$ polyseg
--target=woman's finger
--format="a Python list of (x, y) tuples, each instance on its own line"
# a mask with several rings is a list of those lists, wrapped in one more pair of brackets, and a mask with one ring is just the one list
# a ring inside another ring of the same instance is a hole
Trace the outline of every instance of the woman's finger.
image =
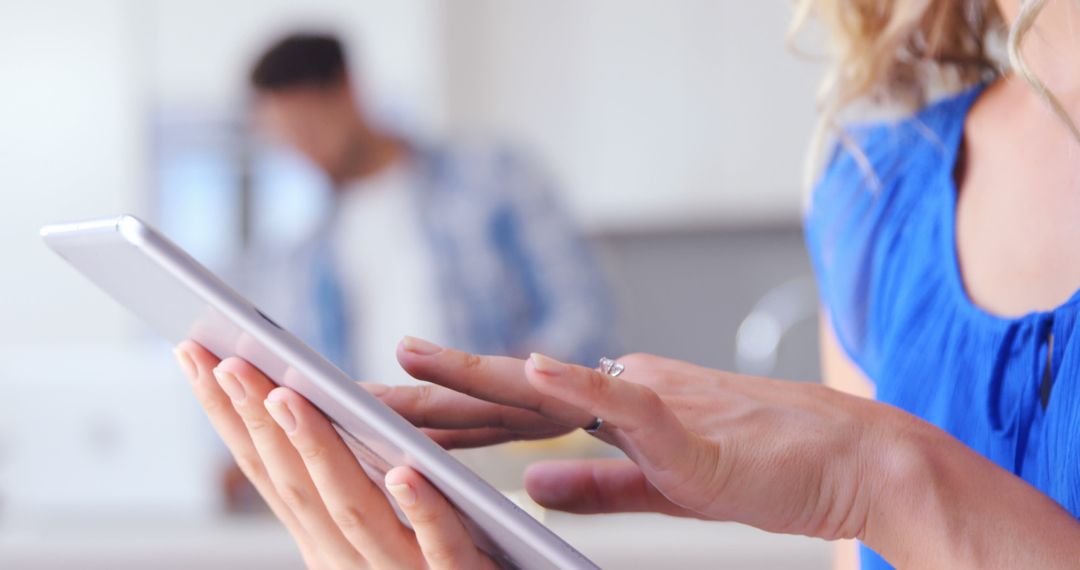
[(580, 514), (631, 512), (656, 512), (677, 516), (699, 516), (693, 512), (674, 504), (650, 483), (638, 465), (627, 459), (596, 459), (582, 460), (547, 461), (531, 465), (525, 473), (525, 485), (530, 496), (539, 504), (547, 508)]
[(271, 510), (293, 536), (308, 567), (317, 567), (318, 558), (310, 536), (277, 494), (247, 430), (242, 420), (235, 412), (229, 399), (219, 386), (213, 375), (214, 368), (220, 363), (219, 359), (197, 343), (186, 340), (175, 348), (174, 353), (181, 367), (191, 382), (193, 390), (214, 428), (220, 436), (241, 470), (264, 499)]
[(418, 379), (432, 382), (478, 399), (533, 411), (555, 422), (569, 426), (586, 425), (590, 420), (587, 413), (537, 391), (525, 378), (521, 360), (507, 357), (479, 356), (456, 350), (443, 348), (429, 342), (411, 337), (405, 337), (398, 346), (397, 354), (399, 362), (408, 373)]
[(398, 467), (388, 472), (385, 480), (387, 488), (413, 527), (425, 559), (432, 570), (477, 570), (498, 568), (488, 556), (478, 550), (466, 530), (458, 514), (444, 497), (417, 472), (409, 467)]
[(693, 460), (686, 454), (695, 448), (690, 435), (672, 411), (655, 392), (646, 386), (622, 380), (592, 369), (566, 364), (539, 354), (532, 354), (526, 366), (526, 378), (538, 391), (589, 412), (590, 417), (602, 417), (604, 434), (651, 474), (669, 473), (671, 467), (682, 461)]
[(371, 385), (364, 387), (384, 403), (418, 427), (444, 429), (498, 428), (523, 434), (548, 433), (561, 428), (565, 431), (568, 426), (560, 426), (536, 412), (520, 408), (485, 401), (436, 385), (425, 384), (416, 386), (398, 386), (390, 387)]
[(365, 560), (344, 536), (325, 508), (301, 458), (284, 433), (270, 415), (263, 403), (275, 385), (252, 365), (238, 358), (223, 360), (213, 371), (221, 388), (229, 397), (236, 412), (243, 421), (277, 494), (305, 529), (320, 553), (335, 565), (364, 566)]
[(286, 434), (305, 464), (312, 480), (330, 516), (350, 543), (376, 568), (407, 567), (422, 567), (422, 562), (413, 535), (398, 519), (396, 514), (381, 491), (370, 479), (329, 421), (305, 399), (291, 390), (279, 387), (271, 391), (265, 402), (266, 409)]

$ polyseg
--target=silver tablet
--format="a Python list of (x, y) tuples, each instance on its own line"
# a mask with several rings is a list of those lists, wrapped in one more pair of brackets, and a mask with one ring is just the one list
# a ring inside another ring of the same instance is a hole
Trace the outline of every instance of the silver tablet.
[(120, 217), (46, 226), (40, 231), (47, 245), (125, 307), (136, 313), (173, 344), (191, 338), (222, 359), (234, 356), (247, 360), (278, 384), (296, 390), (329, 417), (370, 476), (381, 485), (383, 475), (391, 466), (406, 465), (415, 468), (437, 487), (460, 511), (477, 545), (505, 565), (525, 569), (589, 569), (598, 567), (480, 478), (398, 414), (365, 391), (338, 368), (274, 322), (172, 242), (136, 217), (125, 215)]

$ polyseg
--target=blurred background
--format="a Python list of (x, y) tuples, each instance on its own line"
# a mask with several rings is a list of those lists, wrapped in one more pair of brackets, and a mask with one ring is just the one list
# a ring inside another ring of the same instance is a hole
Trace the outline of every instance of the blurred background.
[[(235, 276), (248, 252), (289, 248), (320, 226), (332, 204), (331, 180), (302, 155), (257, 134), (252, 127), (250, 68), (271, 42), (297, 30), (332, 32), (345, 40), (362, 104), (380, 125), (422, 141), (495, 140), (520, 150), (544, 168), (563, 207), (597, 255), (615, 311), (610, 324), (622, 352), (647, 351), (715, 367), (809, 381), (817, 380), (815, 297), (800, 230), (802, 164), (814, 122), (814, 93), (821, 66), (791, 53), (784, 40), (792, 9), (786, 0), (751, 2), (728, 0), (394, 0), (3, 0), (0, 4), (0, 212), (0, 389), (0, 568), (296, 568), (301, 563), (287, 535), (259, 510), (229, 507), (226, 458), (172, 361), (166, 345), (44, 247), (36, 232), (43, 223), (132, 212), (152, 222), (218, 273)], [(593, 519), (541, 513), (558, 533), (605, 567), (826, 567), (828, 546), (818, 541), (768, 535), (743, 527), (636, 515)], [(581, 452), (582, 444), (571, 442), (564, 448), (515, 448), (465, 458), (506, 492), (520, 486), (520, 467), (536, 454)], [(393, 263), (395, 251), (375, 248), (375, 263)]]

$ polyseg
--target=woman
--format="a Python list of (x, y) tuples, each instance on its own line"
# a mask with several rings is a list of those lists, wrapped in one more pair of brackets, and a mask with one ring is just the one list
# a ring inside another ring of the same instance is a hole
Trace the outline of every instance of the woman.
[[(534, 355), (527, 361), (469, 355), (408, 337), (399, 345), (398, 360), (411, 375), (441, 386), (370, 390), (448, 447), (486, 445), (516, 439), (546, 438), (600, 423), (596, 436), (626, 451), (628, 459), (551, 462), (532, 466), (525, 480), (531, 496), (549, 508), (585, 513), (645, 511), (750, 524), (766, 530), (835, 539), (856, 538), (894, 565), (905, 567), (1076, 567), (1080, 560), (1080, 333), (1074, 333), (1080, 301), (1080, 173), (1080, 53), (1080, 3), (1075, 0), (870, 1), (806, 1), (833, 33), (837, 66), (824, 114), (828, 124), (855, 101), (916, 105), (902, 120), (844, 129), (816, 187), (807, 218), (807, 236), (822, 292), (824, 375), (833, 388), (740, 376), (646, 355), (626, 356), (619, 378)], [(404, 528), (324, 418), (296, 393), (274, 386), (242, 360), (218, 361), (194, 343), (184, 343), (177, 353), (212, 421), (249, 477), (292, 533), (311, 567), (494, 567), (471, 543), (446, 501), (413, 470), (397, 467), (385, 482), (416, 532)], [(998, 31), (1009, 30), (1013, 72), (983, 84), (994, 71), (988, 60)], [(962, 93), (925, 107), (932, 75), (964, 83)], [(865, 567), (884, 567), (887, 563), (865, 550)]]

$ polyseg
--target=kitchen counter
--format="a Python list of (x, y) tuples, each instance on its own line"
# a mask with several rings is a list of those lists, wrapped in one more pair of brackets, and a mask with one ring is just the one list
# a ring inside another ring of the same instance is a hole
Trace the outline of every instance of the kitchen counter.
[[(0, 567), (24, 570), (48, 570), (72, 568), (121, 570), (153, 568), (159, 570), (198, 568), (202, 570), (257, 568), (264, 570), (301, 568), (301, 560), (285, 530), (267, 517), (255, 516), (240, 518), (226, 518), (204, 523), (129, 523), (25, 525), (17, 528), (0, 526)], [(711, 568), (765, 569), (828, 568), (831, 547), (823, 541), (801, 537), (769, 534), (741, 525), (678, 519), (654, 515), (619, 515), (595, 517), (549, 514), (546, 520), (551, 528), (604, 568), (678, 568), (684, 570)]]

